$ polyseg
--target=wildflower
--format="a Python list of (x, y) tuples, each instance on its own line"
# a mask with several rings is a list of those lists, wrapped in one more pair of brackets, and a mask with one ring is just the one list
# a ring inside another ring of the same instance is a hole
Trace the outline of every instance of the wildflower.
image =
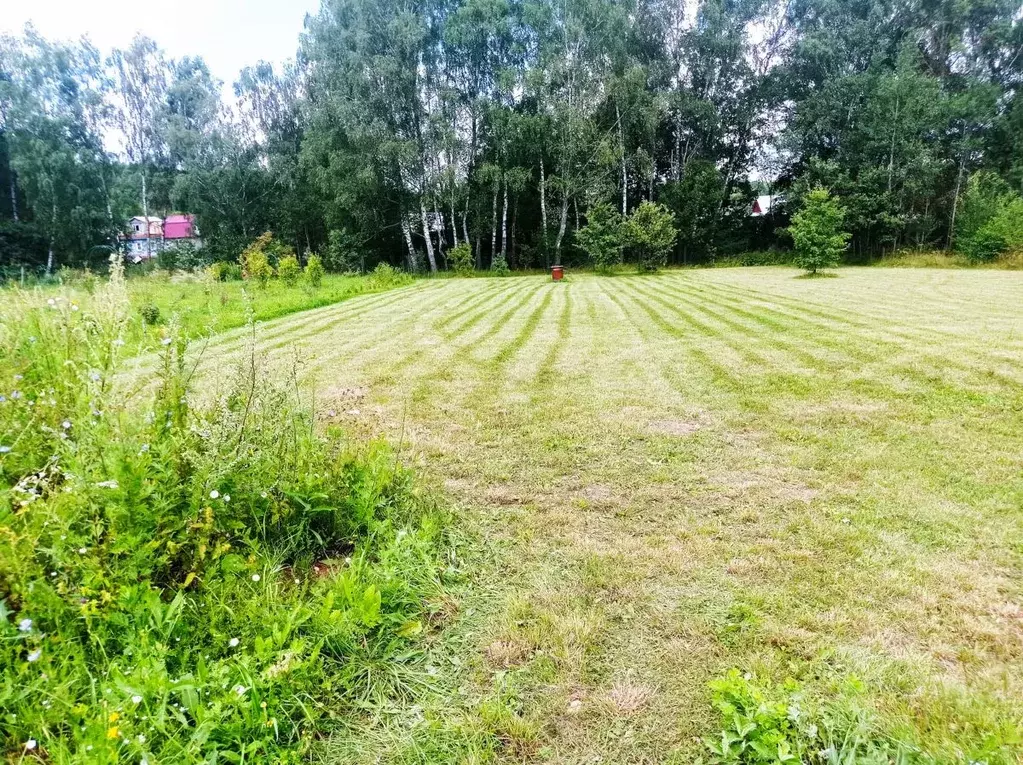
[(850, 523), (850, 519), (848, 518), (842, 518), (841, 522), (844, 524), (848, 524)]
[(15, 374), (13, 378), (15, 381), (19, 381), (23, 379), (23, 375), (19, 374)]
[(51, 306), (55, 306), (56, 304), (56, 300), (52, 298), (48, 299), (47, 304)]
[(240, 697), (244, 695), (247, 689), (241, 684), (234, 686), (233, 691)]
[(107, 738), (116, 738), (120, 735), (119, 730), (117, 726), (111, 726), (107, 732)]
[(140, 743), (144, 743), (146, 739), (145, 735), (141, 733), (137, 735), (137, 739)]
[(79, 310), (79, 306), (76, 304), (72, 304), (71, 308), (73, 312), (74, 311), (78, 311)]
[(225, 494), (223, 498), (223, 499), (225, 503), (230, 502), (230, 498), (231, 499), (229, 494)]
[(64, 420), (62, 423), (62, 427), (65, 431), (66, 430), (70, 429), (72, 424), (69, 420)]
[(211, 499), (216, 499), (220, 497), (219, 491), (215, 490), (212, 490), (209, 495)]
[(237, 638), (231, 638), (229, 641), (229, 647), (233, 648), (238, 646), (240, 642), (241, 641)]
[(78, 553), (82, 555), (86, 554), (89, 550), (85, 547), (82, 547), (78, 549)]
[(92, 370), (89, 376), (92, 381), (99, 381), (101, 378), (100, 372), (96, 370)]
[(139, 765), (148, 765), (148, 761), (146, 758), (142, 758), (140, 761)]
[(121, 346), (125, 345), (125, 341), (121, 338), (117, 338), (114, 342), (115, 346)]
[(24, 618), (18, 622), (18, 628), (20, 632), (27, 632), (31, 631), (33, 623), (32, 619), (28, 618)]
[(18, 390), (14, 390), (10, 395), (11, 399), (13, 400), (17, 400), (21, 398), (22, 396), (21, 392)]
[(32, 750), (36, 749), (37, 745), (37, 741), (34, 739), (28, 739), (25, 744), (25, 750)]
[(165, 338), (160, 342), (165, 346), (171, 344), (172, 340), (171, 338)]
[(265, 499), (269, 496), (268, 495), (266, 491), (262, 491), (260, 497), (261, 495), (261, 498)]
[(261, 577), (258, 573), (252, 575), (252, 581), (255, 582), (259, 582)]
[(96, 487), (105, 488), (115, 489), (119, 488), (119, 484), (117, 480), (112, 479), (96, 483)]
[(33, 663), (39, 660), (41, 657), (42, 652), (41, 649), (36, 649), (36, 650), (28, 654), (27, 659), (28, 662)]
[(5, 454), (11, 452), (12, 448), (13, 447), (7, 446), (0, 446), (0, 454)]
[(151, 446), (147, 443), (143, 444), (140, 450), (140, 453), (145, 453), (149, 452)]
[(142, 696), (138, 695), (133, 695), (131, 699), (134, 704), (140, 704), (142, 700)]

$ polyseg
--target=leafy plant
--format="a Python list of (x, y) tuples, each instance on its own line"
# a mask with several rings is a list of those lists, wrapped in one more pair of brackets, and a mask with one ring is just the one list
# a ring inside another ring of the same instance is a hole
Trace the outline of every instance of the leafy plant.
[(147, 325), (154, 325), (159, 323), (161, 317), (161, 313), (158, 306), (151, 302), (147, 302), (140, 306), (139, 310), (139, 314)]
[(666, 264), (668, 254), (676, 244), (677, 232), (672, 213), (663, 205), (644, 200), (623, 223), (627, 244), (636, 252), (639, 269), (645, 271), (655, 271)]
[(307, 260), (304, 272), (305, 277), (310, 286), (317, 288), (321, 285), (324, 275), (324, 267), (320, 257), (314, 254), (309, 254)]
[(274, 241), (271, 232), (266, 232), (253, 241), (240, 255), (239, 262), (242, 268), (243, 278), (255, 281), (264, 288), (273, 276), (273, 269), (269, 262), (268, 251)]
[(378, 288), (388, 288), (412, 282), (412, 276), (401, 271), (386, 263), (379, 263), (370, 276), (370, 281), (373, 287)]
[(599, 202), (591, 207), (587, 214), (587, 224), (576, 233), (576, 240), (580, 247), (589, 255), (598, 271), (607, 272), (622, 262), (622, 253), (624, 232), (621, 215), (607, 203)]
[(471, 245), (467, 242), (463, 242), (450, 250), (447, 255), (448, 261), (453, 272), (460, 276), (466, 276), (471, 275), (474, 269), (474, 260)]
[(422, 623), (422, 603), (437, 591), (441, 518), (384, 446), (352, 444), (319, 434), (293, 388), (250, 353), (223, 396), (206, 407), (192, 407), (183, 338), (169, 326), (142, 395), (125, 397), (113, 378), (123, 373), (122, 355), (134, 318), (119, 264), (112, 265), (112, 278), (84, 308), (64, 295), (46, 300), (26, 292), (5, 303), (0, 346), (0, 378), (17, 380), (19, 394), (0, 410), (0, 582), (4, 582), (0, 624), (0, 735), (6, 749), (55, 762), (254, 762), (299, 763), (309, 749), (314, 725), (347, 700), (387, 697), (415, 658), (413, 623)]
[(345, 273), (361, 273), (363, 269), (363, 249), (357, 239), (347, 231), (334, 229), (328, 233), (328, 242), (324, 257), (324, 266), (332, 272)]
[(846, 211), (825, 188), (818, 186), (808, 192), (804, 198), (802, 208), (792, 217), (792, 223), (788, 230), (794, 241), (794, 264), (811, 274), (816, 274), (818, 270), (838, 265), (850, 237), (842, 228)]
[(294, 286), (298, 281), (302, 272), (297, 259), (295, 255), (289, 254), (279, 260), (277, 268), (277, 274), (279, 279), (287, 286)]

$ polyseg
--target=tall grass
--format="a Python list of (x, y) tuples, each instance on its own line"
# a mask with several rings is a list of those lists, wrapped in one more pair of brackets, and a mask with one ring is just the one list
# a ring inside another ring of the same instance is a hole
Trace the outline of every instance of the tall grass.
[(382, 445), (362, 446), (320, 433), (288, 377), (269, 373), (253, 352), (212, 400), (196, 405), (180, 329), (171, 323), (158, 347), (159, 373), (141, 384), (127, 371), (137, 351), (125, 339), (139, 336), (120, 264), (114, 263), (108, 281), (84, 304), (66, 295), (13, 294), (0, 311), (0, 746), (11, 761), (140, 763), (299, 762), (325, 717), (407, 691), (425, 601), (438, 592), (441, 516)]

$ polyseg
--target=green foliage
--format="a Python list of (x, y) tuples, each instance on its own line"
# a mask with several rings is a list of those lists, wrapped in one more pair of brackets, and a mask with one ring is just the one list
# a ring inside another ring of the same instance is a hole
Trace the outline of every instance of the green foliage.
[(304, 269), (304, 276), (311, 287), (316, 288), (321, 286), (325, 273), (323, 263), (319, 256), (313, 254), (309, 254), (306, 265)]
[(266, 232), (253, 241), (240, 255), (239, 262), (242, 268), (243, 278), (257, 282), (260, 286), (265, 287), (273, 276), (273, 269), (269, 261), (268, 251), (273, 244), (273, 237), (270, 232)]
[(675, 244), (678, 233), (672, 213), (663, 205), (644, 200), (624, 222), (624, 229), (628, 246), (636, 253), (639, 269), (645, 271), (655, 271), (666, 264), (667, 257)]
[(815, 187), (804, 197), (802, 208), (793, 216), (792, 223), (788, 230), (794, 241), (794, 265), (814, 275), (818, 270), (838, 265), (851, 235), (842, 230), (846, 210), (824, 187)]
[(161, 313), (159, 307), (153, 303), (148, 302), (143, 304), (139, 308), (139, 314), (143, 320), (147, 325), (154, 325), (159, 323), (161, 318)]
[(335, 230), (330, 231), (328, 235), (328, 242), (324, 256), (324, 265), (329, 271), (341, 273), (361, 273), (363, 269), (363, 249), (355, 236), (346, 230)]
[(240, 281), (243, 277), (242, 267), (241, 264), (222, 261), (217, 261), (207, 266), (207, 272), (214, 281), (226, 282), (227, 281)]
[(362, 447), (319, 434), (286, 378), (258, 361), (244, 365), (214, 404), (192, 408), (184, 340), (170, 327), (144, 392), (128, 397), (114, 379), (123, 371), (122, 338), (131, 334), (130, 302), (118, 270), (85, 307), (62, 295), (48, 301), (24, 292), (4, 302), (0, 340), (0, 379), (17, 381), (18, 395), (0, 410), (0, 581), (4, 582), (0, 624), (0, 709), (0, 736), (10, 752), (44, 752), (49, 762), (223, 762), (299, 763), (308, 751), (318, 722), (344, 704), (401, 693), (417, 653), (413, 636), (422, 630), (422, 602), (438, 590), (440, 518), (386, 448)]
[(375, 288), (391, 288), (410, 283), (414, 280), (411, 275), (397, 269), (386, 263), (379, 263), (370, 275), (369, 280), (370, 284)]
[(587, 213), (587, 224), (576, 233), (576, 241), (590, 257), (598, 271), (606, 272), (621, 263), (624, 240), (623, 225), (621, 215), (607, 203), (601, 202), (592, 206)]
[(981, 172), (970, 179), (961, 204), (962, 210), (956, 229), (956, 248), (972, 262), (992, 262), (1005, 253), (1015, 253), (1023, 251), (1023, 199), (1000, 178), (990, 173)]
[(278, 261), (277, 272), (278, 278), (287, 286), (294, 286), (298, 281), (302, 272), (301, 268), (295, 255), (290, 254), (283, 257)]
[(447, 252), (447, 258), (452, 271), (459, 276), (467, 276), (472, 274), (474, 270), (474, 258), (471, 245), (467, 242), (463, 242)]

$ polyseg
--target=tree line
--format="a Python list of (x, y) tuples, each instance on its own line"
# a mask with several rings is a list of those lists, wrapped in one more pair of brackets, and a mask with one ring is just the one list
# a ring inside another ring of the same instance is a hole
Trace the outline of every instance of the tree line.
[[(209, 257), (231, 259), (267, 230), (299, 253), (320, 253), (329, 269), (350, 270), (385, 261), (414, 270), (444, 269), (454, 248), (477, 268), (527, 268), (588, 259), (586, 225), (615, 215), (628, 222), (645, 202), (672, 215), (670, 262), (699, 262), (748, 250), (788, 246), (784, 227), (812, 188), (826, 187), (844, 206), (849, 258), (862, 259), (909, 246), (954, 248), (962, 231), (981, 247), (980, 229), (1023, 192), (1023, 26), (1017, 0), (497, 0), (324, 0), (318, 14), (307, 18), (294, 60), (280, 68), (261, 62), (241, 72), (229, 103), (202, 58), (168, 59), (154, 41), (141, 37), (105, 56), (88, 42), (50, 42), (31, 29), (0, 43), (0, 264), (83, 264), (98, 256), (131, 214), (196, 213)], [(756, 196), (770, 195), (774, 203), (767, 215), (750, 215)]]

